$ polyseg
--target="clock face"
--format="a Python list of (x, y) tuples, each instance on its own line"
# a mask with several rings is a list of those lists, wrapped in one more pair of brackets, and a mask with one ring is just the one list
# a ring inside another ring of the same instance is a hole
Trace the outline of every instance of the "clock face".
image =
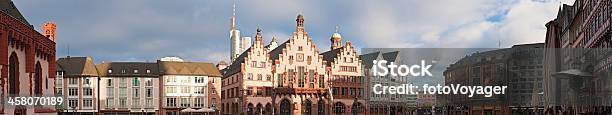
[(303, 62), (304, 60), (304, 54), (302, 53), (297, 53), (297, 57), (296, 61), (299, 62)]

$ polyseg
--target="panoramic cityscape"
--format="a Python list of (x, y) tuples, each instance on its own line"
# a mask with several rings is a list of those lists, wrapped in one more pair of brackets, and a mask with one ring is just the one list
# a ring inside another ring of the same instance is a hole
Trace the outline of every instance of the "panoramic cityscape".
[[(409, 1), (352, 3), (336, 2), (303, 2), (267, 1), (263, 3), (248, 1), (198, 1), (194, 3), (168, 3), (125, 1), (125, 3), (92, 1), (92, 3), (72, 1), (69, 6), (47, 1), (22, 1), (0, 0), (0, 77), (1, 99), (0, 114), (15, 115), (247, 115), (436, 115), (527, 115), (612, 114), (612, 0), (539, 1), (519, 0), (514, 2), (473, 0), (464, 2), (478, 4), (466, 10), (427, 9), (434, 3)], [(428, 11), (398, 11), (394, 3), (422, 7), (418, 10), (431, 10), (440, 15), (431, 16)], [(457, 25), (436, 19), (445, 14), (450, 18), (456, 17)], [(133, 9), (159, 7), (168, 11)], [(196, 7), (193, 13), (184, 13), (184, 8)], [(398, 21), (406, 19), (403, 15), (415, 15), (414, 20)], [(41, 8), (52, 4), (59, 5), (47, 11)], [(460, 85), (466, 87), (479, 87), (483, 89), (465, 88), (453, 88)], [(73, 11), (73, 15), (65, 16), (63, 11)], [(534, 12), (524, 13), (525, 7)], [(540, 15), (534, 17), (518, 14)], [(525, 21), (521, 25), (514, 21)], [(454, 13), (464, 14), (457, 17)]]

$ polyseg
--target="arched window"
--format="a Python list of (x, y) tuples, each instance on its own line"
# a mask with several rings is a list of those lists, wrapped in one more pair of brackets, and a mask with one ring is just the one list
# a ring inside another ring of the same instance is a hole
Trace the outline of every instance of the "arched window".
[(35, 87), (34, 92), (36, 96), (41, 96), (42, 94), (42, 78), (43, 80), (42, 75), (42, 68), (40, 62), (36, 62), (35, 71), (34, 81)]
[(18, 80), (19, 68), (19, 64), (17, 55), (14, 52), (10, 55), (9, 60), (9, 77), (8, 84), (9, 94), (18, 94), (19, 85), (17, 81)]
[(341, 115), (343, 112), (344, 114), (345, 108), (345, 107), (343, 103), (339, 102), (338, 102), (334, 104), (335, 112), (336, 114)]

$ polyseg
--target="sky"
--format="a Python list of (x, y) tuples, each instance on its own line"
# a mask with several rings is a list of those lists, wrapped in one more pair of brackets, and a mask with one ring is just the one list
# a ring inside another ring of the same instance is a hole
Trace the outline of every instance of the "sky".
[[(330, 44), (329, 39), (337, 25), (344, 41), (349, 41), (358, 48), (490, 48), (509, 47), (516, 44), (544, 42), (546, 29), (544, 25), (555, 17), (560, 4), (572, 4), (574, 0), (386, 0), (382, 1), (370, 0), (236, 0), (236, 22), (242, 36), (254, 36), (257, 27), (261, 28), (265, 43), (269, 42), (273, 36), (278, 37), (279, 43), (286, 41), (295, 30), (295, 19), (298, 13), (303, 13), (305, 20), (305, 28), (321, 52), (328, 51)], [(177, 56), (190, 61), (202, 61), (214, 63), (221, 61), (229, 61), (229, 29), (233, 0), (63, 0), (14, 0), (15, 5), (32, 25), (39, 31), (43, 22), (52, 21), (57, 24), (57, 57), (76, 56), (92, 56), (96, 62), (111, 61), (154, 61), (167, 56)]]

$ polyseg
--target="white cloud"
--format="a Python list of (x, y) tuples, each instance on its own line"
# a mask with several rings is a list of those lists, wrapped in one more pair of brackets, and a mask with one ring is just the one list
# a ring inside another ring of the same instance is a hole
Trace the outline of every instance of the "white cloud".
[(499, 27), (497, 31), (497, 37), (503, 38), (503, 44), (507, 46), (516, 44), (531, 43), (540, 42), (544, 42), (546, 30), (545, 23), (555, 18), (557, 14), (558, 9), (561, 3), (569, 4), (573, 4), (573, 0), (561, 0), (563, 1), (555, 0), (540, 1), (526, 0), (520, 0), (518, 3), (511, 5), (509, 9), (505, 19), (501, 22)]

